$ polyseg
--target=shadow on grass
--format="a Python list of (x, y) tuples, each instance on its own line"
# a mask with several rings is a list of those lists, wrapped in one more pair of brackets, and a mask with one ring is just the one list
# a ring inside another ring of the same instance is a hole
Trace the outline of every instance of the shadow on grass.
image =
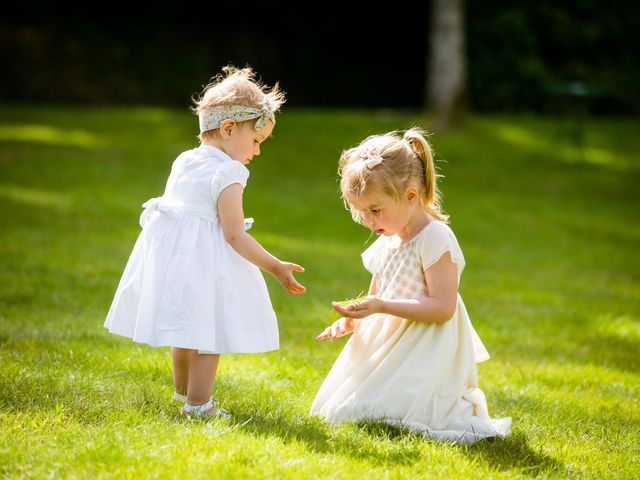
[(422, 448), (419, 440), (394, 427), (375, 424), (349, 424), (338, 426), (330, 425), (318, 417), (305, 415), (267, 414), (254, 413), (247, 418), (246, 413), (239, 413), (237, 423), (246, 432), (255, 436), (269, 437), (278, 436), (286, 443), (294, 440), (305, 445), (307, 450), (312, 453), (327, 453), (367, 460), (377, 464), (398, 464), (409, 465), (420, 461)]
[(528, 444), (526, 437), (523, 433), (515, 433), (505, 438), (489, 438), (469, 446), (459, 446), (460, 450), (464, 455), (500, 471), (518, 470), (521, 474), (525, 472), (532, 476), (552, 473), (559, 474), (565, 471), (565, 467), (563, 463), (551, 457), (532, 449)]
[(468, 446), (454, 445), (426, 438), (419, 434), (412, 433), (408, 430), (390, 425), (384, 422), (364, 421), (333, 426), (316, 417), (303, 416), (293, 417), (286, 415), (254, 415), (247, 418), (244, 413), (235, 423), (252, 435), (266, 436), (278, 436), (285, 442), (293, 440), (304, 443), (309, 451), (316, 453), (329, 453), (372, 461), (377, 464), (392, 464), (411, 465), (420, 462), (424, 457), (424, 449), (429, 445), (458, 449), (461, 454), (476, 462), (482, 462), (492, 469), (503, 471), (515, 470), (533, 475), (559, 473), (564, 472), (564, 465), (555, 459), (531, 448), (524, 434), (518, 433), (505, 438), (490, 438)]
[(299, 412), (299, 402), (291, 401), (288, 405), (278, 400), (278, 395), (266, 385), (252, 382), (240, 382), (236, 379), (229, 383), (227, 379), (220, 379), (220, 389), (226, 398), (238, 398), (238, 401), (229, 403), (228, 407), (234, 414), (234, 424), (248, 434), (261, 437), (279, 437), (284, 443), (294, 441), (304, 444), (307, 450), (314, 453), (326, 453), (364, 460), (377, 464), (411, 465), (420, 463), (424, 459), (425, 451), (431, 448), (455, 449), (472, 461), (484, 463), (490, 468), (502, 471), (514, 470), (550, 474), (563, 471), (564, 465), (553, 458), (531, 448), (524, 433), (517, 433), (505, 438), (490, 438), (469, 446), (456, 445), (423, 437), (405, 428), (394, 426), (382, 421), (362, 421), (333, 425), (316, 416)]

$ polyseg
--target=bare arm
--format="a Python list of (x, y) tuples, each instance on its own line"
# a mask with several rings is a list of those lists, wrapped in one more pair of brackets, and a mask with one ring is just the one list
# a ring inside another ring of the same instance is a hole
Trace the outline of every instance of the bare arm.
[(408, 319), (416, 322), (441, 324), (451, 319), (455, 311), (457, 303), (457, 270), (448, 251), (433, 265), (424, 272), (429, 294), (421, 299), (381, 299), (374, 296), (362, 302), (344, 307), (338, 304), (332, 306), (342, 315), (354, 318), (363, 318), (374, 313), (383, 313)]
[(376, 283), (375, 276), (372, 276), (368, 293), (368, 295), (373, 296), (375, 296), (377, 293), (377, 287)]
[(220, 193), (217, 204), (221, 227), (226, 240), (237, 253), (263, 270), (271, 274), (291, 293), (302, 293), (307, 290), (296, 281), (291, 272), (293, 271), (304, 272), (303, 268), (295, 264), (281, 261), (266, 250), (250, 235), (245, 231), (244, 222), (244, 214), (242, 204), (242, 188), (240, 184), (236, 183), (227, 187)]

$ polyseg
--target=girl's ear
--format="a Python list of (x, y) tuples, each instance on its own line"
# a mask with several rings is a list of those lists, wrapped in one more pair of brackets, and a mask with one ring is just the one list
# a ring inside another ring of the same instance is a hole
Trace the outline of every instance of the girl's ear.
[(220, 134), (223, 140), (228, 140), (232, 135), (233, 130), (236, 125), (237, 124), (235, 120), (231, 119), (228, 119), (223, 121), (219, 128), (220, 130)]
[(406, 196), (407, 201), (411, 204), (412, 204), (417, 201), (419, 197), (419, 193), (418, 191), (415, 187), (411, 186), (405, 190)]

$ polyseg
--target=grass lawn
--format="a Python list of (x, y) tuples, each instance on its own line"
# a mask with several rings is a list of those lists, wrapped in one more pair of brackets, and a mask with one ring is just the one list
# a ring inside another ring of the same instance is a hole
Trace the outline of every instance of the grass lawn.
[(439, 161), (445, 206), (468, 262), (460, 288), (473, 323), (493, 358), (479, 366), (480, 385), (487, 396), (492, 417), (513, 416), (513, 436), (465, 447), (429, 441), (398, 429), (371, 424), (331, 426), (307, 415), (312, 399), (345, 341), (317, 343), (313, 337), (335, 318), (329, 302), (357, 296), (370, 282), (358, 256), (373, 239), (364, 228), (354, 224), (338, 197), (336, 167), (339, 152), (367, 135), (426, 122), (419, 113), (376, 111), (284, 110), (273, 136), (254, 163), (245, 196), (245, 213), (256, 218), (253, 236), (280, 258), (302, 264), (308, 271), (298, 276), (308, 289), (306, 296), (288, 296), (274, 280), (267, 278), (281, 333), (281, 350), (267, 354), (223, 356), (214, 395), (234, 414), (233, 420), (200, 421), (181, 418), (173, 401), (169, 349), (154, 349), (108, 333), (101, 325), (136, 237), (141, 203), (161, 193), (175, 155), (195, 145), (196, 121), (186, 110), (4, 106), (0, 115), (0, 476), (14, 478), (528, 478), (638, 478), (640, 474), (640, 186), (640, 120), (600, 119), (587, 122), (583, 152), (572, 146), (563, 123), (550, 118), (515, 116), (473, 116), (457, 128), (432, 139)]

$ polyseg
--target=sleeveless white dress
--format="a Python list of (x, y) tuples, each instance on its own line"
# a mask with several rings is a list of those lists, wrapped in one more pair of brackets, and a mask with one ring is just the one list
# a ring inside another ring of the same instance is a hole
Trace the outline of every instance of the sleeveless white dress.
[[(471, 443), (490, 436), (507, 436), (510, 432), (511, 418), (492, 420), (489, 416), (485, 396), (478, 386), (477, 363), (489, 359), (489, 355), (471, 324), (462, 299), (459, 294), (454, 317), (442, 324), (425, 324), (385, 314), (377, 314), (364, 318), (345, 346), (320, 388), (310, 411), (334, 423), (362, 420), (380, 420), (408, 428), (434, 438), (461, 443)], [(448, 251), (457, 268), (458, 284), (465, 265), (464, 257), (453, 231), (443, 222), (431, 221), (422, 231), (402, 246), (398, 237), (379, 237), (362, 255), (364, 265), (375, 277), (378, 297), (392, 299), (420, 298), (428, 292), (423, 272)]]
[(226, 241), (219, 223), (216, 205), (220, 191), (236, 182), (245, 188), (249, 174), (248, 168), (215, 147), (202, 145), (180, 154), (174, 162), (163, 195), (146, 202), (140, 220), (142, 229), (126, 265), (104, 325), (111, 332), (153, 346), (171, 346), (195, 349), (212, 353), (254, 353), (275, 350), (280, 348), (277, 321), (261, 271), (237, 253)]

